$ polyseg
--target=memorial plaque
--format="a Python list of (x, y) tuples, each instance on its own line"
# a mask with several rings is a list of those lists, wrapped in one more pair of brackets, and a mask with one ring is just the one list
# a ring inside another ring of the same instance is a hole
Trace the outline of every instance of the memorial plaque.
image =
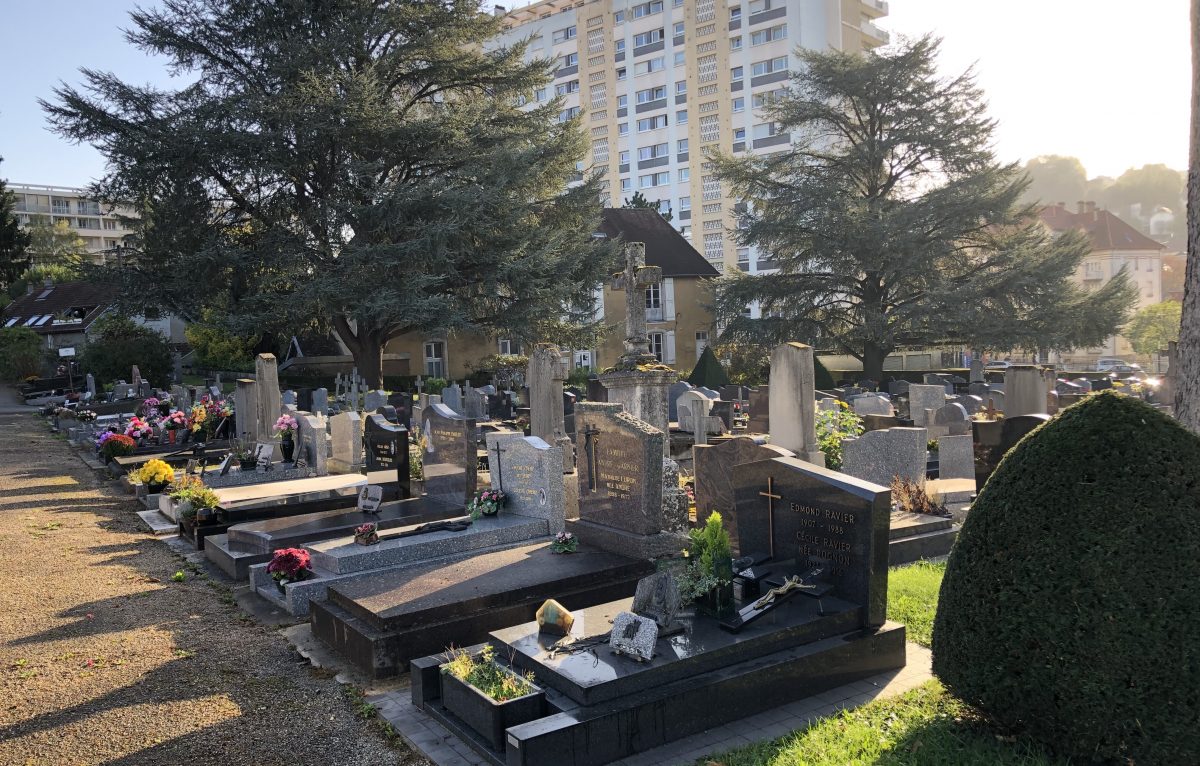
[(402, 475), (401, 484), (406, 483), (408, 478), (408, 430), (391, 422), (379, 412), (366, 417), (364, 438), (366, 445), (366, 467), (369, 472), (378, 471), (397, 471), (398, 479)]
[(491, 486), (504, 491), (509, 496), (505, 511), (548, 520), (551, 535), (563, 530), (565, 518), (564, 484), (561, 447), (550, 445), (538, 437), (527, 437), (511, 432), (487, 433), (485, 437), (489, 459)]
[(465, 506), (473, 497), (476, 490), (478, 460), (475, 433), (475, 420), (460, 416), (444, 404), (434, 403), (423, 410), (423, 460), (426, 494), (430, 499), (450, 505)]
[(795, 561), (792, 573), (823, 566), (834, 595), (865, 607), (865, 627), (882, 626), (886, 613), (890, 489), (793, 458), (776, 458), (741, 465), (734, 475), (736, 505), (728, 526), (736, 527), (743, 552), (765, 550), (775, 561)]
[(362, 488), (359, 494), (357, 502), (357, 510), (366, 513), (378, 513), (383, 496), (383, 487), (379, 485), (367, 485)]

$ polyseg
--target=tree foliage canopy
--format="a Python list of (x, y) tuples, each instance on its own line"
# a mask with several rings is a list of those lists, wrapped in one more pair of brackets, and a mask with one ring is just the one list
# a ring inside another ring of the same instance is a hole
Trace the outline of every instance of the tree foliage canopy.
[(0, 328), (0, 379), (8, 381), (18, 381), (30, 375), (41, 374), (44, 355), (41, 337), (33, 330), (25, 327), (12, 327), (10, 328)]
[[(945, 81), (934, 73), (938, 41), (928, 37), (864, 55), (805, 51), (794, 83), (770, 109), (771, 118), (797, 141), (788, 150), (764, 156), (718, 158), (718, 174), (750, 205), (739, 217), (739, 240), (768, 254), (779, 273), (732, 275), (723, 280), (717, 299), (718, 312), (727, 323), (725, 337), (760, 342), (800, 340), (862, 359), (866, 376), (880, 380), (884, 357), (901, 346), (965, 343), (984, 348), (1063, 348), (1097, 343), (1120, 327), (1134, 294), (1123, 275), (1089, 294), (1070, 280), (1088, 247), (1076, 233), (1055, 237), (1040, 224), (1032, 207), (1018, 203), (1026, 182), (1018, 166), (999, 163), (991, 149), (994, 123), (984, 115), (984, 100), (970, 72)], [(745, 307), (757, 302), (762, 318), (744, 316)]]
[(1123, 332), (1136, 353), (1143, 355), (1153, 355), (1166, 350), (1169, 342), (1178, 340), (1181, 326), (1182, 306), (1178, 301), (1165, 301), (1145, 307), (1136, 312)]
[(599, 222), (598, 179), (562, 191), (577, 175), (586, 142), (577, 120), (562, 120), (559, 99), (525, 110), (526, 99), (550, 80), (550, 61), (524, 62), (524, 45), (498, 48), (489, 43), (501, 25), (474, 0), (334, 0), (318, 3), (263, 3), (256, 0), (165, 0), (159, 8), (134, 11), (128, 40), (143, 50), (169, 58), (173, 69), (196, 76), (192, 85), (173, 91), (127, 84), (110, 74), (85, 70), (85, 88), (62, 87), (44, 108), (61, 134), (101, 146), (111, 169), (96, 191), (103, 200), (133, 200), (143, 211), (140, 271), (162, 285), (154, 293), (183, 314), (196, 317), (217, 292), (241, 333), (318, 322), (335, 329), (372, 385), (379, 382), (383, 344), (409, 331), (429, 334), (492, 329), (521, 340), (551, 339), (567, 326), (591, 320), (592, 288), (610, 271), (610, 247), (591, 238)]
[(167, 339), (155, 330), (137, 324), (126, 317), (110, 314), (97, 320), (89, 329), (87, 342), (80, 359), (82, 369), (93, 374), (98, 382), (112, 382), (119, 379), (129, 379), (134, 365), (138, 366), (143, 378), (158, 386), (164, 386), (173, 368), (172, 353)]

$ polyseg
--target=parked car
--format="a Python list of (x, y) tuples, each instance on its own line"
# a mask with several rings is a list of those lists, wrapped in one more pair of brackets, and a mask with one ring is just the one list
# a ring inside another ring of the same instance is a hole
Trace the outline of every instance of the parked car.
[(1097, 361), (1095, 369), (1100, 372), (1112, 372), (1118, 367), (1129, 367), (1136, 371), (1142, 370), (1139, 365), (1127, 362), (1120, 358), (1101, 358)]
[(1108, 371), (1111, 374), (1129, 374), (1140, 375), (1143, 371), (1139, 365), (1135, 364), (1122, 364), (1111, 367)]
[(1005, 370), (1012, 366), (1012, 362), (1006, 360), (1004, 361), (993, 361), (989, 362), (985, 365), (985, 369), (998, 370)]

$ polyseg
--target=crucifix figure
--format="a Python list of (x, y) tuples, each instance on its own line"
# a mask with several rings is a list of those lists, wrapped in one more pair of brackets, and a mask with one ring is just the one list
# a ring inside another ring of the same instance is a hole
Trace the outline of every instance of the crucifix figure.
[(588, 483), (590, 491), (595, 492), (598, 488), (598, 475), (596, 450), (600, 430), (593, 425), (589, 425), (582, 431), (585, 438), (585, 452), (588, 462)]
[(662, 271), (660, 267), (645, 266), (645, 244), (641, 242), (626, 243), (625, 252), (625, 270), (614, 278), (613, 289), (626, 291), (626, 336), (624, 340), (624, 353), (621, 358), (622, 365), (629, 366), (657, 362), (657, 358), (650, 352), (650, 344), (646, 326), (646, 308), (644, 296), (646, 290), (662, 282)]
[(767, 498), (768, 508), (768, 554), (773, 559), (775, 555), (774, 544), (774, 501), (783, 499), (781, 495), (775, 493), (773, 486), (773, 477), (768, 477), (767, 482), (767, 488), (765, 492), (760, 492), (759, 495)]

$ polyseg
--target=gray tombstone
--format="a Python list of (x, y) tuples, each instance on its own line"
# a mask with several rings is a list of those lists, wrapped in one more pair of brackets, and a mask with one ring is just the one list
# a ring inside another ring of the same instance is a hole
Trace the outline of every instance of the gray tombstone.
[(94, 397), (97, 392), (96, 382), (93, 374), (89, 372), (86, 376), (86, 391)]
[(443, 404), (448, 407), (457, 415), (462, 416), (463, 412), (462, 390), (458, 384), (453, 384), (441, 390), (441, 395)]
[(969, 383), (985, 382), (984, 367), (982, 357), (977, 355), (972, 358), (970, 366)]
[(938, 438), (948, 435), (961, 435), (970, 433), (971, 428), (970, 417), (966, 410), (962, 405), (955, 403), (948, 403), (934, 412), (933, 422), (927, 424), (931, 438)]
[(685, 381), (678, 381), (668, 386), (668, 406), (669, 410), (668, 415), (670, 422), (679, 422), (678, 399), (684, 393), (693, 389), (692, 385)]
[(926, 475), (928, 434), (926, 428), (893, 428), (867, 432), (854, 439), (847, 439), (842, 442), (843, 456), (842, 472), (887, 487), (895, 475), (924, 485)]
[(299, 409), (298, 404), (298, 399), (296, 391), (290, 389), (282, 392), (281, 395), (281, 404), (286, 405), (290, 405)]
[(964, 395), (959, 395), (953, 398), (952, 402), (962, 406), (969, 416), (972, 416), (985, 406), (982, 398), (975, 395), (966, 394)]
[(297, 417), (300, 454), (304, 457), (308, 466), (319, 476), (325, 476), (328, 472), (327, 460), (328, 456), (328, 450), (325, 426), (323, 419), (314, 415), (301, 413)]
[(478, 462), (474, 420), (463, 417), (443, 403), (429, 405), (422, 413), (422, 435), (424, 443), (423, 461), (426, 495), (431, 499), (450, 506), (465, 506), (473, 497), (476, 491)]
[(610, 649), (617, 654), (624, 654), (640, 661), (649, 661), (653, 659), (658, 636), (658, 626), (654, 620), (627, 612), (621, 612), (614, 618), (609, 640)]
[(661, 631), (674, 626), (676, 617), (680, 610), (682, 599), (673, 572), (661, 571), (638, 581), (631, 609), (635, 614), (653, 619)]
[(1047, 408), (1047, 385), (1041, 369), (1032, 365), (1015, 365), (1006, 369), (1004, 389), (1006, 402), (1004, 410), (1006, 417), (1010, 416), (1045, 413)]
[(369, 390), (365, 392), (363, 402), (363, 410), (368, 413), (376, 412), (387, 403), (387, 395), (386, 391), (375, 389), (377, 390)]
[(329, 415), (329, 401), (328, 390), (322, 387), (314, 390), (312, 394), (312, 413), (324, 416)]
[(778, 345), (772, 353), (770, 377), (771, 442), (793, 452), (799, 457), (817, 465), (824, 466), (824, 455), (817, 446), (815, 423), (815, 374), (813, 350), (810, 346), (794, 342)]
[(360, 415), (352, 410), (336, 414), (330, 420), (330, 428), (332, 439), (332, 454), (331, 467), (339, 472), (350, 473), (359, 471), (362, 467), (363, 453), (363, 422)]
[(750, 391), (748, 395), (748, 432), (756, 434), (768, 434), (770, 422), (769, 411), (770, 407), (769, 386), (758, 386)]
[(707, 426), (707, 420), (713, 401), (697, 390), (689, 390), (680, 395), (677, 400), (677, 408), (680, 420), (678, 425), (682, 431), (694, 434), (696, 444), (706, 444)]
[(555, 345), (539, 344), (533, 351), (529, 358), (527, 377), (530, 399), (530, 433), (551, 445), (566, 434), (563, 383), (566, 377), (566, 367), (562, 360), (560, 351)]
[(908, 380), (894, 380), (887, 383), (888, 393), (892, 396), (905, 396), (909, 395), (911, 384)]
[(256, 401), (257, 441), (274, 441), (274, 426), (282, 411), (282, 397), (278, 382), (278, 368), (274, 354), (259, 354), (256, 358)]
[(946, 404), (946, 392), (943, 385), (928, 385), (910, 384), (908, 392), (910, 417), (913, 421), (915, 426), (922, 427), (926, 426), (928, 422), (926, 410), (932, 410), (936, 411)]
[(963, 435), (954, 435), (946, 436), (938, 438), (939, 452), (939, 479), (975, 479), (974, 445), (972, 435), (968, 433)]
[(518, 433), (486, 433), (485, 440), (489, 458), (491, 486), (504, 491), (509, 499), (504, 511), (548, 520), (550, 535), (563, 531), (565, 522), (565, 490), (561, 447), (553, 446), (536, 436), (524, 437)]
[(872, 394), (855, 397), (850, 403), (856, 415), (878, 415), (888, 417), (894, 416), (895, 410), (890, 400), (886, 397)]

